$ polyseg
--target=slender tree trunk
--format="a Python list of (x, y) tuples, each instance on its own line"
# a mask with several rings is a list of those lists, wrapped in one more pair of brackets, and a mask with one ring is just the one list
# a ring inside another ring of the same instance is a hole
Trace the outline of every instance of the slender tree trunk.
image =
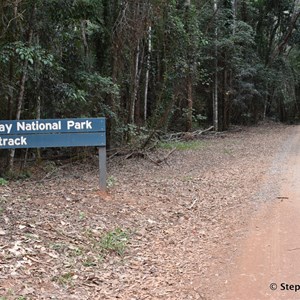
[(28, 60), (25, 60), (25, 61), (23, 65), (23, 69), (21, 78), (20, 83), (19, 94), (17, 100), (17, 106), (16, 115), (15, 119), (17, 120), (21, 120), (20, 119), (22, 108), (24, 97), (25, 89), (25, 85), (27, 77), (28, 69)]
[(265, 98), (264, 105), (263, 120), (267, 119), (266, 118), (267, 110), (268, 97), (266, 96)]
[[(25, 85), (27, 74), (28, 65), (28, 61), (26, 60), (23, 65), (23, 69), (21, 78), (20, 82), (19, 95), (17, 101), (17, 107), (15, 120), (20, 120), (21, 113), (24, 96), (25, 89)], [(12, 173), (13, 169), (15, 153), (15, 149), (11, 149), (10, 152), (9, 156), (8, 169), (9, 173)]]
[[(188, 132), (192, 130), (193, 105), (193, 83), (193, 65), (194, 61), (192, 56), (190, 52), (187, 53), (187, 58), (189, 66), (188, 73), (186, 77), (186, 82), (187, 102), (187, 112), (186, 127), (186, 131)], [(191, 2), (190, 0), (186, 0), (185, 3), (185, 19), (186, 31), (189, 38), (191, 41), (193, 38), (191, 32), (189, 21), (190, 17), (190, 10)]]
[(148, 31), (148, 51), (147, 62), (147, 66), (145, 78), (145, 84), (144, 103), (144, 120), (146, 123), (147, 118), (147, 114), (148, 98), (149, 79), (150, 67), (151, 56), (152, 48), (152, 28), (153, 27), (149, 26)]
[[(13, 101), (14, 97), (13, 88), (11, 84), (9, 84), (8, 91), (9, 89), (8, 100), (8, 107), (7, 116), (8, 120), (11, 120), (13, 117), (13, 110), (14, 112), (13, 105)], [(10, 58), (9, 71), (9, 82), (11, 83), (13, 82), (14, 66), (13, 58)]]
[[(219, 117), (218, 110), (218, 49), (217, 45), (218, 33), (218, 26), (216, 22), (215, 29), (215, 47), (214, 51), (215, 57), (215, 67), (214, 65), (215, 71), (214, 91), (213, 94), (213, 122), (215, 131), (217, 131), (219, 130), (219, 126), (218, 117)], [(214, 10), (216, 18), (217, 21), (218, 2), (217, 0), (214, 0)]]
[(88, 48), (89, 48), (88, 46), (86, 30), (86, 22), (88, 21), (84, 20), (81, 20), (81, 24), (80, 22), (81, 28), (81, 32), (84, 49), (84, 54), (86, 59), (88, 56)]
[(234, 36), (236, 31), (236, 27), (237, 11), (237, 0), (232, 0), (232, 10), (233, 14), (232, 12), (233, 18), (233, 34)]
[[(230, 117), (231, 111), (230, 113), (231, 101), (231, 96), (233, 88), (232, 81), (233, 76), (233, 72), (232, 68), (227, 66), (226, 63), (228, 58), (227, 57), (227, 53), (225, 52), (224, 62), (225, 64), (223, 75), (224, 76), (223, 85), (223, 115), (222, 130), (228, 130), (230, 123)], [(237, 11), (237, 6), (238, 0), (232, 0), (231, 4), (232, 16), (233, 16), (232, 33), (233, 37), (236, 33), (236, 29)]]
[[(229, 83), (228, 82), (228, 71), (225, 66), (223, 77), (224, 75), (223, 92), (223, 98), (224, 96), (223, 102), (224, 100), (223, 107), (223, 121), (222, 128), (223, 130), (227, 130), (229, 127), (229, 114), (230, 92), (228, 88)], [(225, 59), (226, 61), (226, 57), (225, 55)]]
[[(112, 82), (117, 85), (117, 76), (118, 70), (117, 72), (118, 64), (118, 56), (115, 45), (114, 47), (113, 45), (112, 58)], [(109, 117), (106, 121), (106, 127), (107, 147), (109, 150), (111, 146), (112, 136), (112, 131), (115, 125), (115, 121), (117, 121), (113, 118)], [(109, 95), (109, 105), (114, 113), (117, 114), (116, 103), (116, 98), (114, 94)]]
[[(17, 106), (15, 120), (20, 120), (25, 90), (25, 85), (27, 77), (28, 71), (28, 61), (26, 58), (23, 64), (22, 73), (19, 86), (19, 92), (17, 100)], [(31, 22), (29, 30), (28, 38), (27, 42), (28, 46), (31, 46), (33, 37), (34, 19), (35, 15), (36, 5), (36, 3), (33, 8)], [(15, 149), (11, 149), (9, 154), (8, 163), (8, 173), (12, 173), (13, 169), (15, 153)]]
[(139, 81), (139, 67), (140, 61), (139, 63), (140, 51), (140, 42), (139, 40), (137, 46), (136, 50), (135, 67), (134, 77), (134, 81), (132, 97), (131, 105), (130, 118), (130, 123), (133, 124), (135, 123), (135, 109), (137, 97)]
[(191, 74), (189, 74), (187, 82), (187, 109), (188, 107), (187, 116), (186, 131), (188, 132), (192, 130), (192, 123), (193, 105), (192, 88), (192, 78)]
[[(40, 95), (38, 95), (37, 100), (36, 115), (36, 119), (39, 120), (41, 119), (41, 99)], [(40, 164), (41, 161), (41, 149), (39, 148), (37, 148), (37, 159)]]
[(91, 66), (90, 67), (89, 54), (89, 49), (87, 35), (86, 29), (87, 25), (87, 21), (85, 20), (81, 20), (81, 32), (83, 44), (84, 52), (85, 63), (87, 70), (90, 70)]

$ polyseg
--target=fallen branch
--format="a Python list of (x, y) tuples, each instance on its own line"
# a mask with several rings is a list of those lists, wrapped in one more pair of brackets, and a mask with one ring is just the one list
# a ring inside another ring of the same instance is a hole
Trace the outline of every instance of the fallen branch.
[(193, 132), (196, 134), (194, 135), (200, 135), (213, 129), (214, 127), (215, 126), (210, 126), (209, 128), (202, 130), (197, 131)]
[(209, 131), (213, 129), (214, 127), (215, 126), (210, 126), (209, 128), (202, 130), (197, 130), (193, 132), (179, 132), (170, 134), (163, 137), (162, 138), (163, 141), (172, 141), (187, 140), (191, 140), (196, 138), (204, 133)]
[(126, 155), (125, 159), (129, 159), (135, 157), (139, 157), (143, 158), (147, 155), (143, 152), (141, 151), (136, 150), (138, 151), (134, 151), (130, 153), (127, 155)]
[(176, 151), (176, 148), (174, 148), (169, 152), (162, 158), (156, 160), (156, 164), (158, 164), (158, 165), (163, 162), (166, 162), (169, 157), (172, 153)]
[(167, 164), (167, 160), (172, 153), (175, 152), (176, 148), (173, 148), (172, 150), (167, 153), (164, 157), (158, 159), (154, 159), (147, 154), (147, 158), (152, 162), (158, 166), (163, 162), (166, 162)]

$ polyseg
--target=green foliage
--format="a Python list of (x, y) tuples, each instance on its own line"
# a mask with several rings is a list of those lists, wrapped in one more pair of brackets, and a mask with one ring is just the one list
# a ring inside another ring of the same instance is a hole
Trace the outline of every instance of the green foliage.
[(84, 108), (85, 111), (97, 111), (98, 115), (110, 117), (115, 118), (117, 117), (114, 111), (107, 104), (106, 106), (105, 100), (107, 96), (113, 96), (117, 98), (119, 97), (119, 86), (113, 83), (110, 77), (104, 77), (100, 75), (100, 74), (96, 72), (92, 73), (82, 72), (77, 73), (78, 78), (77, 85), (83, 89), (82, 92), (85, 96), (85, 100), (86, 104)]
[(8, 183), (9, 182), (5, 179), (0, 177), (0, 186), (7, 185)]
[(83, 266), (86, 267), (93, 267), (97, 265), (97, 262), (93, 261), (95, 260), (91, 258), (86, 259), (83, 263)]
[(45, 49), (42, 49), (39, 45), (27, 47), (25, 43), (19, 41), (12, 43), (6, 44), (0, 47), (0, 62), (5, 63), (5, 64), (9, 63), (10, 59), (16, 59), (20, 61), (18, 62), (27, 61), (32, 65), (35, 63), (39, 63), (45, 66), (52, 67), (54, 58), (52, 54), (47, 53)]
[[(40, 112), (42, 118), (106, 116), (108, 120), (108, 141), (111, 147), (128, 143), (139, 146), (152, 130), (186, 130), (187, 119), (195, 127), (212, 122), (212, 101), (215, 79), (218, 79), (219, 122), (252, 123), (266, 116), (282, 120), (294, 119), (299, 116), (300, 41), (299, 18), (289, 35), (293, 15), (296, 11), (292, 0), (269, 1), (261, 0), (242, 0), (234, 10), (231, 1), (218, 1), (218, 9), (216, 13), (211, 1), (176, 1), (110, 1), (88, 0), (67, 1), (53, 0), (34, 1), (19, 1), (16, 15), (14, 1), (6, 1), (0, 12), (2, 23), (0, 27), (0, 119), (14, 118), (20, 93), (24, 90), (21, 119), (35, 119)], [(23, 74), (26, 80), (23, 88), (21, 84)], [(37, 112), (37, 103), (41, 103), (41, 111)], [(192, 107), (188, 105), (188, 98), (193, 100)], [(146, 119), (143, 111), (146, 104)]]
[[(199, 114), (196, 113), (196, 109), (192, 109), (192, 120), (195, 124), (194, 128), (195, 127), (199, 127), (199, 124), (200, 126), (202, 122), (207, 120), (207, 117), (199, 113)], [(185, 108), (183, 108), (182, 111), (182, 115), (183, 119), (186, 119), (190, 111), (189, 109)]]
[(117, 228), (113, 230), (106, 233), (101, 239), (100, 244), (99, 242), (100, 250), (102, 255), (105, 256), (109, 254), (116, 254), (120, 256), (122, 256), (124, 253), (129, 240), (129, 236), (128, 233), (120, 228)]
[(176, 148), (174, 149), (181, 151), (194, 150), (203, 149), (201, 148), (205, 147), (206, 143), (202, 141), (200, 141), (194, 140), (196, 141), (191, 141), (181, 142), (183, 141), (162, 142), (158, 144), (158, 147), (164, 149), (171, 149), (169, 150)]
[(79, 72), (78, 74), (79, 80), (92, 94), (94, 97), (97, 93), (112, 94), (118, 97), (119, 93), (119, 89), (118, 85), (113, 83), (110, 77), (104, 77), (99, 74), (100, 73), (94, 72), (96, 73)]
[[(24, 300), (29, 299), (27, 297), (23, 296), (15, 296), (17, 297), (13, 299), (20, 300)], [(8, 300), (9, 298), (4, 296), (0, 296), (0, 300)]]
[(116, 185), (117, 181), (117, 179), (113, 176), (112, 175), (108, 177), (107, 180), (107, 187), (110, 188), (114, 187)]
[(0, 178), (0, 185), (3, 185), (8, 183), (8, 181), (6, 180), (25, 180), (31, 177), (32, 174), (31, 174), (30, 170), (26, 169), (21, 169), (23, 170), (12, 170), (11, 172), (7, 172), (5, 173), (5, 177), (6, 179)]
[(59, 275), (55, 276), (52, 280), (63, 286), (65, 286), (70, 285), (72, 281), (73, 275), (71, 272), (69, 272)]
[(141, 127), (134, 124), (127, 124), (122, 126), (120, 126), (117, 130), (117, 134), (119, 134), (127, 139), (127, 143), (131, 146), (138, 148), (142, 145), (144, 141), (148, 138), (149, 134), (149, 129), (145, 127)]

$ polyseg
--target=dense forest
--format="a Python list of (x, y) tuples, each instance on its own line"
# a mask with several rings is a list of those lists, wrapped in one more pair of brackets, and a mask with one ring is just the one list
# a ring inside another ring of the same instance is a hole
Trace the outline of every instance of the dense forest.
[(191, 131), (213, 125), (217, 131), (227, 130), (230, 124), (253, 124), (267, 117), (275, 120), (296, 122), (299, 117), (300, 93), (300, 0), (93, 0), (1, 0), (0, 7), (0, 120), (81, 117), (106, 117), (108, 126), (108, 143), (110, 147), (129, 143), (137, 137), (148, 136), (153, 132)]

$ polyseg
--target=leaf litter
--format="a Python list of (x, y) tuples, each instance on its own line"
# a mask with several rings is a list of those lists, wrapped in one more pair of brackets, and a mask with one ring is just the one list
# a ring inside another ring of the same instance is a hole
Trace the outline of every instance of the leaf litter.
[[(126, 300), (151, 299), (214, 299), (218, 289), (222, 287), (221, 276), (235, 254), (239, 241), (244, 236), (248, 221), (257, 208), (258, 201), (255, 197), (261, 185), (268, 179), (267, 170), (278, 149), (290, 131), (288, 126), (270, 123), (263, 125), (225, 133), (218, 136), (202, 136), (200, 148), (175, 151), (168, 159), (168, 163), (158, 165), (141, 158), (130, 159), (115, 157), (109, 161), (110, 188), (107, 194), (99, 192), (98, 186), (97, 159), (58, 168), (50, 177), (41, 171), (35, 173), (29, 180), (11, 182), (5, 186), (0, 186), (0, 299), (122, 299)], [(158, 150), (160, 154), (166, 154), (169, 150)]]

